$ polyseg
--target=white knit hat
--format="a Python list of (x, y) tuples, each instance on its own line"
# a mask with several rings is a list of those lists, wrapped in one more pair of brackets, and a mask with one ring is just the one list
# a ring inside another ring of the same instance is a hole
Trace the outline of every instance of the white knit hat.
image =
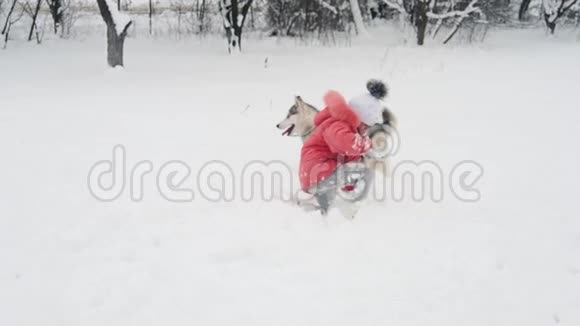
[(366, 85), (368, 92), (353, 98), (349, 101), (349, 105), (357, 115), (358, 115), (362, 122), (369, 126), (383, 122), (382, 115), (383, 107), (380, 100), (386, 96), (387, 92), (386, 84), (379, 80), (369, 80)]
[(378, 99), (367, 93), (355, 97), (349, 101), (349, 105), (357, 115), (358, 115), (362, 122), (369, 126), (382, 122), (382, 116), (381, 114), (382, 108), (381, 104)]

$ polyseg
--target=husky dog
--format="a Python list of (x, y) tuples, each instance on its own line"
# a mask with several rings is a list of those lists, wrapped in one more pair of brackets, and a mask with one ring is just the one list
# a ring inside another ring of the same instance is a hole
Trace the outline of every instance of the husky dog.
[[(300, 96), (295, 96), (295, 104), (291, 106), (285, 118), (275, 126), (280, 129), (285, 131), (281, 134), (285, 136), (301, 137), (303, 143), (307, 140), (314, 130), (315, 126), (314, 120), (319, 111), (317, 108), (303, 101)], [(392, 149), (389, 141), (396, 127), (396, 120), (393, 114), (384, 106), (382, 114), (383, 123), (369, 127), (367, 133), (371, 139), (373, 146), (373, 151), (367, 156), (367, 160), (372, 166), (376, 165), (377, 161), (385, 161)]]

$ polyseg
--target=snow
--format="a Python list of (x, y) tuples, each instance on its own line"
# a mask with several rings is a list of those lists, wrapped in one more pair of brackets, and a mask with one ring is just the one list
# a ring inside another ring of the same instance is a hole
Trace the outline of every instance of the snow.
[(131, 17), (128, 15), (124, 13), (119, 11), (117, 5), (114, 0), (106, 0), (108, 7), (112, 17), (115, 24), (115, 29), (117, 33), (117, 35), (121, 35), (125, 28), (131, 21)]
[(427, 13), (428, 17), (436, 19), (443, 19), (455, 17), (461, 18), (465, 18), (469, 17), (473, 13), (478, 13), (482, 17), (483, 13), (480, 8), (475, 6), (478, 4), (478, 0), (471, 0), (467, 6), (464, 10), (458, 10), (448, 11), (444, 13), (440, 14), (435, 13), (431, 11)]
[[(541, 30), (492, 32), (484, 45), (422, 48), (392, 44), (380, 37), (343, 48), (300, 47), (287, 40), (246, 40), (244, 55), (228, 57), (221, 39), (174, 41), (127, 39), (125, 50), (126, 69), (112, 73), (105, 66), (105, 36), (76, 41), (46, 41), (40, 46), (15, 42), (0, 54), (0, 140), (0, 325), (356, 325), (576, 325), (580, 324), (580, 211), (578, 207), (580, 153), (576, 141), (580, 137), (578, 99), (580, 45), (564, 37), (546, 38)], [(368, 77), (385, 78), (391, 89), (387, 104), (398, 117), (401, 145), (392, 163), (429, 160), (437, 163), (446, 175), (442, 202), (404, 200), (366, 203), (352, 222), (332, 211), (327, 219), (277, 199), (243, 201), (237, 192), (232, 202), (212, 202), (201, 197), (195, 186), (196, 172), (207, 162), (218, 159), (230, 165), (237, 178), (244, 165), (253, 160), (286, 162), (291, 168), (297, 185), (300, 139), (280, 136), (274, 125), (285, 116), (297, 89), (304, 100), (320, 107), (325, 90), (337, 89), (349, 97), (363, 92)], [(141, 161), (151, 161), (154, 171), (144, 177), (143, 200), (133, 202), (127, 188), (116, 201), (105, 203), (92, 198), (87, 187), (88, 169), (100, 160), (110, 160), (115, 144), (125, 146), (128, 170)], [(188, 163), (193, 174), (182, 184), (196, 192), (193, 202), (170, 203), (156, 191), (155, 178), (164, 163), (176, 160)], [(485, 173), (476, 185), (482, 196), (478, 202), (461, 202), (447, 189), (447, 177), (454, 165), (465, 159), (480, 163)]]

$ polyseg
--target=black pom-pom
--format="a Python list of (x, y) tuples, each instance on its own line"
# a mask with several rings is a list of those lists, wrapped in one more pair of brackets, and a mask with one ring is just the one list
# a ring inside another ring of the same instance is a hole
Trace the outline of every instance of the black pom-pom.
[(383, 81), (376, 79), (372, 79), (367, 82), (367, 83), (366, 87), (370, 94), (374, 97), (380, 100), (385, 98), (387, 94), (388, 90), (386, 85)]

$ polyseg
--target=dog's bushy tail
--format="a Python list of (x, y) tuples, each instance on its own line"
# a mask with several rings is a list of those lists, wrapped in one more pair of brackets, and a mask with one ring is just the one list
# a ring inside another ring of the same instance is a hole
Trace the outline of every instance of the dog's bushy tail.
[(372, 96), (380, 100), (384, 99), (387, 95), (388, 93), (388, 89), (386, 84), (382, 81), (378, 79), (370, 79), (367, 83), (366, 85), (367, 89)]

